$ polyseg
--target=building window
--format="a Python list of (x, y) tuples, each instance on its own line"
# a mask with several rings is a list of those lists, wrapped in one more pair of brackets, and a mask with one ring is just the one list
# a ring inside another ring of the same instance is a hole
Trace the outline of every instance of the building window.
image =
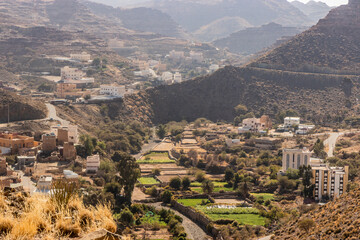
[(309, 156), (305, 155), (304, 160), (304, 165), (307, 166), (308, 165), (307, 161), (308, 163), (308, 157)]
[(286, 159), (286, 169), (290, 168), (289, 167), (290, 160), (290, 156), (291, 155), (287, 154)]
[(300, 162), (300, 154), (298, 154), (297, 157), (297, 167), (299, 168), (301, 163)]

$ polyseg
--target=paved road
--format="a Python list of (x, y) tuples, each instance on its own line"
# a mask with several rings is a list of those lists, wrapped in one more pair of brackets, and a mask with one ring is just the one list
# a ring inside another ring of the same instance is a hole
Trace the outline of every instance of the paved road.
[(70, 122), (63, 119), (57, 116), (57, 114), (55, 106), (49, 103), (47, 103), (45, 104), (48, 110), (48, 114), (47, 119), (52, 119), (56, 121), (59, 121), (62, 126), (67, 126), (71, 123)]
[(30, 194), (34, 193), (34, 192), (36, 189), (35, 183), (32, 181), (30, 177), (23, 175), (25, 174), (21, 171), (18, 171), (19, 177), (20, 175), (21, 182), (25, 191), (30, 192)]
[(196, 240), (200, 240), (211, 239), (211, 237), (207, 235), (203, 229), (201, 228), (195, 223), (185, 216), (179, 212), (171, 208), (167, 207), (161, 206), (161, 203), (155, 203), (150, 205), (154, 206), (158, 209), (159, 209), (163, 208), (172, 210), (177, 215), (183, 218), (183, 222), (182, 225), (184, 228), (187, 234), (187, 239)]
[(334, 133), (329, 133), (329, 138), (324, 141), (324, 145), (327, 145), (328, 147), (328, 151), (327, 153), (328, 157), (332, 157), (334, 156), (334, 152), (337, 140), (340, 136), (344, 134), (344, 132), (336, 132)]

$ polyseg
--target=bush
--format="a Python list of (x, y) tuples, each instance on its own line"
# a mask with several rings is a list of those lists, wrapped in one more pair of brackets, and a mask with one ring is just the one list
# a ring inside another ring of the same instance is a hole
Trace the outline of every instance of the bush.
[(313, 219), (304, 219), (300, 221), (299, 221), (298, 225), (300, 229), (306, 232), (307, 233), (313, 228), (315, 227), (315, 223)]
[(161, 198), (164, 204), (165, 203), (169, 203), (171, 202), (172, 194), (169, 190), (166, 190), (162, 193)]
[(172, 178), (170, 181), (169, 186), (174, 189), (176, 190), (180, 190), (182, 183), (180, 178), (178, 177), (174, 177), (176, 178)]
[(195, 176), (196, 180), (196, 181), (201, 182), (203, 182), (205, 179), (205, 173), (201, 171), (198, 171)]
[(182, 186), (183, 190), (188, 190), (191, 184), (191, 182), (189, 178), (188, 177), (184, 177), (182, 181)]
[(152, 174), (155, 176), (160, 176), (161, 172), (162, 171), (158, 168), (156, 168), (152, 170)]
[(119, 218), (118, 220), (126, 226), (131, 226), (133, 225), (135, 220), (133, 215), (131, 211), (128, 209), (124, 209), (121, 213)]

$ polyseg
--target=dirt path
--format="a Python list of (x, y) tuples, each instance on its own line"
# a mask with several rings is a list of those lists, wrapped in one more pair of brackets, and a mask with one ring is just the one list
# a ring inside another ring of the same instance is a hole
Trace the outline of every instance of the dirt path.
[(161, 203), (155, 203), (153, 204), (149, 204), (159, 209), (163, 208), (168, 209), (174, 212), (175, 212), (175, 214), (183, 218), (183, 222), (182, 224), (188, 236), (187, 235), (187, 239), (196, 240), (201, 240), (212, 239), (211, 237), (207, 235), (203, 229), (201, 228), (195, 223), (185, 216), (179, 212), (171, 208), (162, 206)]

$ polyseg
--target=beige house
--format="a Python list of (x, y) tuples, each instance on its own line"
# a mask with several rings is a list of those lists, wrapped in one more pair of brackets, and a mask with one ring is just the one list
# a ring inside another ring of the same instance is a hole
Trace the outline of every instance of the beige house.
[(74, 60), (76, 60), (84, 62), (89, 62), (91, 59), (91, 55), (86, 52), (81, 52), (83, 53), (70, 54), (70, 58)]
[(304, 149), (283, 149), (282, 165), (282, 169), (284, 173), (285, 172), (290, 168), (295, 169), (299, 169), (301, 165), (302, 167), (303, 165), (307, 166), (310, 165), (311, 154), (313, 154), (306, 148), (302, 148)]

